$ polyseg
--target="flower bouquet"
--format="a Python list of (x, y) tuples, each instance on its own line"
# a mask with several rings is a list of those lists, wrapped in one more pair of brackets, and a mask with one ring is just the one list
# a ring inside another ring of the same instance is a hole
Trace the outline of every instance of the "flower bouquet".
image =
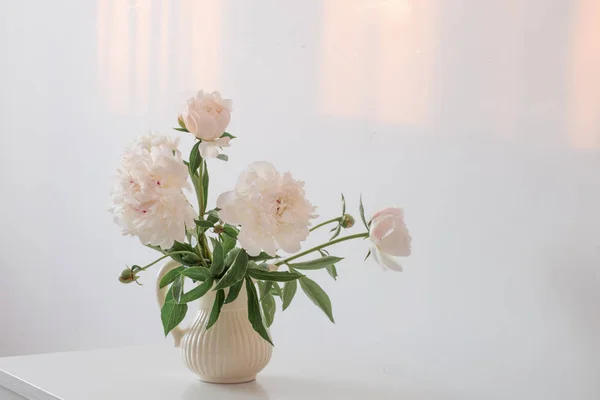
[[(210, 182), (208, 165), (215, 159), (227, 161), (229, 157), (221, 152), (237, 137), (226, 131), (231, 117), (231, 100), (223, 99), (218, 92), (200, 93), (188, 100), (175, 129), (192, 134), (196, 140), (187, 161), (181, 156), (178, 139), (156, 134), (141, 136), (123, 155), (112, 194), (112, 213), (123, 234), (137, 236), (142, 244), (162, 254), (159, 258), (145, 266), (134, 265), (125, 269), (118, 279), (123, 283), (138, 282), (140, 274), (164, 259), (168, 260), (159, 273), (157, 288), (165, 336), (172, 332), (177, 345), (182, 347), (186, 364), (204, 380), (215, 382), (239, 382), (252, 379), (269, 361), (273, 343), (268, 329), (274, 320), (278, 300), (286, 311), (299, 289), (333, 322), (331, 301), (321, 286), (304, 274), (308, 271), (324, 269), (335, 280), (337, 276), (336, 265), (344, 259), (329, 253), (329, 247), (345, 241), (370, 238), (370, 248), (365, 259), (371, 256), (384, 268), (396, 271), (403, 270), (396, 257), (410, 255), (411, 238), (405, 224), (402, 208), (388, 208), (375, 213), (370, 219), (366, 219), (361, 199), (359, 209), (361, 232), (340, 236), (342, 231), (353, 227), (356, 221), (347, 211), (343, 194), (341, 214), (312, 226), (317, 210), (306, 197), (302, 181), (295, 180), (289, 172), (281, 174), (272, 164), (263, 161), (250, 164), (239, 177), (235, 188), (219, 195), (215, 206), (211, 208), (207, 202)], [(302, 250), (302, 243), (312, 232), (325, 227), (331, 228), (329, 240), (312, 248)], [(185, 329), (178, 327), (188, 311), (188, 303), (200, 299), (200, 310), (191, 326)], [(192, 203), (186, 194), (194, 194)], [(185, 282), (193, 287), (186, 291)]]

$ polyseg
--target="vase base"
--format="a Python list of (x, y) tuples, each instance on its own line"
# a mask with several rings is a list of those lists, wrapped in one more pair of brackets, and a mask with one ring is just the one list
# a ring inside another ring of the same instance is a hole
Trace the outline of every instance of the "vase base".
[(252, 375), (254, 376), (225, 378), (217, 377), (203, 376), (199, 376), (199, 379), (204, 382), (210, 383), (221, 384), (233, 384), (244, 383), (256, 380), (256, 375)]

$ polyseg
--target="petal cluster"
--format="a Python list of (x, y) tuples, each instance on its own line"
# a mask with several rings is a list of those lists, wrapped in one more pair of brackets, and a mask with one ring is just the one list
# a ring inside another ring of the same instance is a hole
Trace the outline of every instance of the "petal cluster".
[(222, 220), (227, 223), (242, 226), (238, 238), (242, 247), (251, 255), (256, 257), (262, 250), (273, 257), (278, 249), (291, 253), (299, 251), (301, 247), (301, 242), (305, 240), (309, 234), (309, 228), (312, 219), (317, 217), (314, 206), (305, 198), (304, 183), (293, 179), (290, 173), (280, 174), (273, 165), (267, 162), (254, 162), (239, 176), (235, 189), (220, 195), (216, 204), (220, 208), (219, 215)]
[(193, 226), (196, 214), (183, 192), (188, 186), (188, 172), (178, 149), (178, 140), (155, 134), (141, 136), (123, 155), (111, 195), (112, 203), (111, 209), (116, 223), (120, 226), (124, 235), (131, 235), (139, 237), (142, 243), (167, 249), (173, 246), (174, 241), (184, 241), (186, 229)]

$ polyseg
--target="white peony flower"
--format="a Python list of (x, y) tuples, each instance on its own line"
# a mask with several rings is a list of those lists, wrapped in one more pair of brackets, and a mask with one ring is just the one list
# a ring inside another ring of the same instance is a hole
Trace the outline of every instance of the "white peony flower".
[(226, 137), (221, 137), (225, 131), (230, 121), (230, 114), (232, 110), (232, 101), (229, 99), (222, 99), (219, 92), (207, 93), (200, 91), (193, 97), (188, 99), (185, 111), (181, 116), (187, 129), (198, 138), (203, 140), (199, 147), (200, 154), (205, 158), (215, 158), (219, 153), (218, 147), (229, 147), (230, 138)]
[(378, 263), (385, 268), (397, 271), (402, 271), (402, 267), (393, 256), (410, 256), (411, 252), (411, 241), (412, 239), (404, 221), (404, 214), (402, 208), (387, 208), (378, 212), (373, 215), (370, 227), (370, 238), (373, 244), (371, 247), (371, 252)]
[(133, 152), (144, 150), (150, 152), (153, 147), (158, 147), (162, 149), (169, 149), (176, 154), (180, 158), (181, 154), (178, 148), (179, 144), (179, 138), (173, 138), (169, 136), (164, 135), (160, 135), (156, 133), (148, 133), (150, 134), (143, 135), (137, 138), (136, 142), (133, 145), (130, 150)]
[(113, 205), (111, 209), (116, 223), (121, 227), (124, 235), (138, 236), (143, 244), (158, 246), (164, 249), (171, 248), (176, 240), (183, 242), (185, 238), (186, 227), (193, 227), (196, 214), (181, 190), (189, 188), (188, 171), (177, 148), (178, 142), (167, 137), (151, 134), (139, 138), (135, 145), (123, 155), (114, 187), (111, 195)]
[(300, 251), (301, 242), (307, 238), (311, 219), (316, 218), (315, 207), (306, 199), (303, 182), (294, 180), (289, 173), (281, 175), (272, 164), (265, 162), (254, 162), (239, 176), (235, 190), (220, 194), (216, 206), (220, 208), (219, 215), (224, 222), (242, 226), (238, 238), (242, 247), (252, 256), (258, 255), (262, 250), (273, 257), (279, 248), (289, 253)]

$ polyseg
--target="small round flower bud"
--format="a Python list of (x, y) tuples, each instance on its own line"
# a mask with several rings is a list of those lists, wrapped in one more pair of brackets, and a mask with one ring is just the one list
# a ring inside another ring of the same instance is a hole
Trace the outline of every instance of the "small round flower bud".
[(215, 225), (213, 229), (214, 233), (219, 234), (223, 233), (224, 231), (224, 227), (222, 225), (218, 224), (216, 225)]
[(178, 123), (181, 128), (186, 129), (185, 123), (181, 114), (180, 113), (177, 117)]
[(355, 222), (355, 219), (349, 214), (344, 214), (340, 223), (341, 224), (343, 228), (347, 229), (353, 227)]
[(122, 272), (118, 278), (121, 283), (123, 283), (127, 284), (133, 282), (137, 278), (132, 270), (128, 268), (127, 268), (122, 271)]

